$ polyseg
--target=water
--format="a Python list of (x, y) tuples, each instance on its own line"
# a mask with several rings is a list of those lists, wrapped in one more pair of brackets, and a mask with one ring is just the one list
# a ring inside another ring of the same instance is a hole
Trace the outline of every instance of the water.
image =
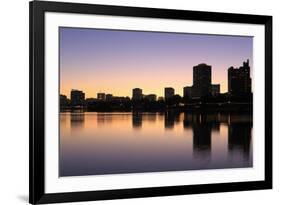
[(59, 170), (60, 176), (73, 176), (128, 173), (193, 170), (208, 169), (252, 167), (252, 116), (245, 114), (207, 114), (207, 115), (187, 113), (141, 113), (137, 114), (127, 113), (105, 113), (82, 112), (78, 113), (60, 113), (60, 141)]

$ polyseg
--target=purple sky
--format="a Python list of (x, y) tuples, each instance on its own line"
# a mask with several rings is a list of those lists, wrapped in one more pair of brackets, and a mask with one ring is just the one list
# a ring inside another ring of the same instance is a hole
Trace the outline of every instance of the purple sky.
[(131, 31), (74, 28), (60, 28), (60, 93), (69, 95), (71, 89), (81, 89), (86, 93), (86, 97), (96, 97), (97, 92), (111, 93), (117, 96), (131, 96), (132, 88), (138, 87), (142, 88), (144, 94), (154, 93), (163, 97), (164, 87), (174, 87), (177, 94), (182, 95), (182, 87), (192, 84), (192, 67), (200, 63), (205, 63), (212, 66), (212, 83), (217, 83), (221, 84), (221, 92), (227, 92), (227, 69), (231, 66), (238, 67), (249, 58), (252, 73), (253, 45), (253, 37), (210, 35), (153, 32)]

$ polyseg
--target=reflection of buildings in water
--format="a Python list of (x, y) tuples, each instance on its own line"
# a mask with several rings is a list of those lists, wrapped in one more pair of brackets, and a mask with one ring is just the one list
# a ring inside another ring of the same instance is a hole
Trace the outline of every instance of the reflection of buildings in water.
[(184, 113), (183, 125), (184, 129), (192, 129), (193, 133), (193, 155), (195, 158), (199, 158), (207, 160), (211, 159), (212, 132), (219, 132), (220, 130), (220, 118), (219, 114), (211, 114), (191, 113)]
[(150, 113), (143, 113), (142, 115), (142, 119), (143, 121), (147, 121), (151, 123), (152, 122), (156, 122), (157, 114), (156, 112), (152, 112)]
[(234, 114), (229, 114), (229, 124), (236, 123), (244, 122), (252, 124), (252, 114), (238, 114), (232, 113)]
[(67, 123), (67, 114), (61, 113), (60, 114), (60, 126), (65, 127)]
[(164, 125), (166, 129), (170, 129), (174, 128), (174, 120), (173, 115), (168, 112), (166, 112), (165, 115)]
[(212, 124), (211, 125), (212, 132), (219, 132), (220, 130), (220, 114), (218, 113), (214, 114), (210, 114), (206, 115), (206, 123)]
[(164, 112), (161, 112), (157, 113), (158, 117), (158, 121), (164, 121), (165, 115), (165, 113)]
[(180, 113), (174, 113), (174, 120), (175, 124), (181, 123), (180, 122)]
[(249, 157), (250, 153), (251, 139), (252, 119), (252, 115), (246, 114), (241, 115), (239, 114), (204, 114), (184, 113), (184, 117), (183, 124), (184, 129), (192, 129), (193, 133), (193, 152), (195, 157), (211, 157), (211, 136), (212, 132), (216, 131), (220, 131), (221, 123), (227, 124), (228, 128), (228, 149), (230, 154), (233, 154), (233, 156), (238, 156), (234, 153), (237, 151), (243, 153), (243, 158), (248, 162)]
[(183, 124), (184, 129), (188, 129), (192, 127), (193, 124), (207, 124), (211, 126), (211, 131), (220, 131), (220, 121), (219, 114), (200, 114), (188, 113), (184, 113)]
[(219, 122), (225, 124), (229, 124), (229, 114), (219, 114), (218, 118), (219, 116)]
[(96, 116), (97, 116), (97, 125), (99, 126), (107, 124), (112, 122), (112, 114), (103, 113), (99, 113), (99, 111)]
[(75, 113), (71, 113), (70, 115), (71, 129), (79, 129), (83, 127), (84, 125), (85, 115), (84, 117), (84, 112), (79, 112)]
[(133, 128), (140, 128), (142, 127), (142, 123), (143, 121), (146, 122), (146, 121), (150, 123), (155, 122), (156, 122), (157, 118), (157, 114), (156, 112), (154, 113), (150, 112), (152, 113), (150, 113), (134, 112), (132, 115), (132, 122)]
[(219, 122), (224, 123), (229, 125), (233, 123), (240, 122), (247, 122), (252, 123), (252, 114), (249, 114), (245, 113), (247, 114), (237, 113), (229, 113), (227, 114), (218, 114), (219, 118)]
[(244, 159), (249, 159), (250, 152), (251, 136), (252, 123), (250, 122), (234, 122), (236, 123), (231, 123), (228, 128), (228, 149), (230, 154), (231, 154), (236, 151), (242, 151)]
[(213, 122), (212, 124), (211, 122), (212, 128), (212, 132), (220, 132), (220, 123), (218, 122)]
[(193, 129), (193, 153), (194, 157), (199, 158), (204, 158), (209, 159), (211, 156), (211, 133), (212, 127), (210, 123), (206, 122), (200, 122), (196, 123), (193, 123), (192, 127)]
[(143, 117), (142, 113), (133, 113), (132, 116), (132, 124), (133, 128), (138, 129), (142, 127), (142, 115)]
[(176, 112), (165, 112), (164, 128), (165, 127), (167, 129), (173, 129), (175, 124), (175, 123), (179, 123), (180, 121), (180, 113)]

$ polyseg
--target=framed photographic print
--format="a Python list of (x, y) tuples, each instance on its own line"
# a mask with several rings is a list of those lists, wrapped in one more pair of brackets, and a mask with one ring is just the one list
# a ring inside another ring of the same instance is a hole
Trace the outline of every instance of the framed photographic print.
[(265, 189), (272, 189), (272, 17), (268, 16), (146, 8), (34, 1), (30, 3), (30, 203), (34, 204), (143, 197)]

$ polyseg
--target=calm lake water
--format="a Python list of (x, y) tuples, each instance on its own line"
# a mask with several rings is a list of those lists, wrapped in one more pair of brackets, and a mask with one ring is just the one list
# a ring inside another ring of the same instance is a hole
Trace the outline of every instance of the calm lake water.
[(60, 155), (59, 168), (60, 176), (71, 176), (126, 173), (193, 170), (200, 169), (239, 168), (252, 166), (252, 116), (245, 114), (207, 114), (207, 115), (187, 113), (141, 113), (137, 114), (127, 113), (106, 113), (83, 112), (79, 113), (60, 113)]

